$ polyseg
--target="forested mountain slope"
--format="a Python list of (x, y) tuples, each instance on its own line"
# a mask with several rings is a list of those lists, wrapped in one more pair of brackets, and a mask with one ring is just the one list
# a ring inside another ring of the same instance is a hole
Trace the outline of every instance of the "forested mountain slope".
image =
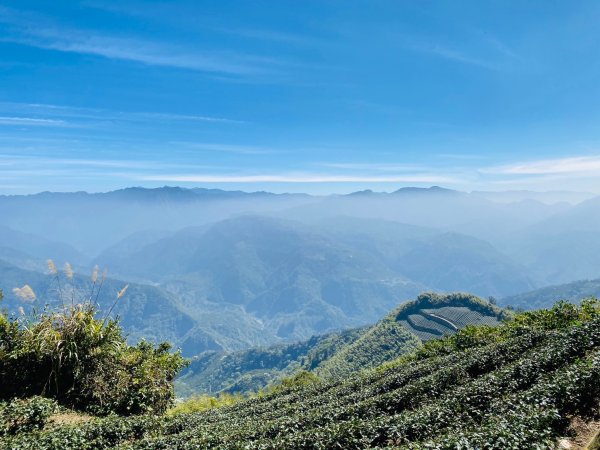
[(511, 306), (516, 308), (529, 309), (547, 308), (552, 305), (556, 299), (566, 300), (572, 302), (577, 302), (590, 297), (600, 298), (600, 279), (592, 279), (590, 280), (584, 280), (563, 284), (550, 286), (527, 292), (506, 297), (499, 300), (499, 303), (504, 306)]
[(145, 278), (157, 283), (177, 296), (190, 315), (212, 307), (238, 315), (249, 315), (261, 321), (275, 339), (305, 339), (315, 334), (337, 329), (362, 325), (377, 320), (402, 300), (412, 298), (424, 290), (452, 291), (459, 286), (485, 296), (528, 290), (532, 286), (519, 268), (487, 243), (468, 236), (390, 222), (339, 218), (309, 226), (303, 223), (260, 216), (241, 216), (208, 226), (187, 228), (140, 248), (134, 244), (122, 245), (123, 250), (120, 254), (114, 249), (112, 257), (98, 260), (126, 277)]
[(309, 340), (297, 343), (230, 353), (218, 352), (208, 352), (198, 355), (177, 381), (178, 394), (183, 396), (203, 392), (215, 393), (220, 391), (237, 392), (255, 391), (282, 377), (301, 369), (311, 371), (326, 379), (341, 378), (363, 369), (371, 368), (415, 350), (426, 340), (452, 334), (468, 325), (477, 324), (497, 325), (502, 320), (510, 317), (508, 313), (474, 296), (467, 294), (442, 295), (431, 293), (418, 295), (416, 300), (402, 304), (374, 325), (313, 337)]

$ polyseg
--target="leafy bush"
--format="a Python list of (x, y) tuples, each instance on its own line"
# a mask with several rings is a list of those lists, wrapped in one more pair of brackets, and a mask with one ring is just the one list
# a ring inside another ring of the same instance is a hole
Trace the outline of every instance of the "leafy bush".
[(278, 392), (282, 391), (311, 385), (317, 383), (321, 381), (314, 373), (308, 371), (302, 370), (291, 376), (282, 378), (277, 382), (268, 387), (267, 390), (268, 393), (274, 392)]
[(167, 411), (167, 415), (171, 416), (181, 414), (185, 414), (203, 411), (214, 408), (218, 408), (224, 406), (230, 406), (239, 402), (245, 399), (244, 395), (238, 394), (220, 393), (216, 396), (202, 395), (196, 395), (178, 404)]
[(58, 410), (58, 405), (54, 400), (38, 397), (32, 397), (27, 399), (13, 399), (12, 401), (0, 403), (0, 435), (7, 434), (13, 434), (42, 429), (50, 416)]
[(38, 395), (55, 399), (61, 404), (99, 414), (115, 413), (122, 414), (134, 414), (165, 411), (170, 405), (174, 395), (172, 381), (186, 362), (179, 353), (171, 354), (169, 344), (161, 344), (156, 348), (145, 341), (135, 346), (128, 345), (117, 320), (98, 319), (96, 309), (89, 304), (70, 307), (57, 311), (46, 311), (33, 318), (10, 319), (0, 313), (0, 399)]

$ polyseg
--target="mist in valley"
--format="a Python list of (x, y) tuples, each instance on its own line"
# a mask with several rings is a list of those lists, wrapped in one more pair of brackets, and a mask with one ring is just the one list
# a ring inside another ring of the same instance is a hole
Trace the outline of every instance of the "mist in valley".
[(4, 267), (0, 282), (6, 294), (5, 305), (14, 312), (20, 304), (11, 288), (28, 283), (40, 294), (38, 301), (56, 302), (51, 277), (47, 276), (46, 260), (51, 257), (59, 265), (70, 261), (80, 280), (77, 292), (85, 292), (86, 278), (96, 265), (108, 271), (108, 283), (98, 302), (109, 305), (113, 289), (128, 282), (135, 288), (115, 307), (133, 341), (145, 337), (155, 340), (170, 339), (189, 356), (207, 350), (232, 350), (304, 339), (313, 335), (373, 323), (397, 305), (425, 291), (442, 292), (462, 291), (497, 300), (500, 305), (527, 309), (535, 306), (519, 295), (553, 285), (600, 278), (600, 233), (593, 224), (600, 215), (600, 198), (581, 193), (549, 192), (470, 193), (441, 188), (403, 188), (390, 193), (363, 191), (345, 195), (276, 194), (168, 187), (152, 189), (132, 188), (100, 194), (58, 193), (0, 197), (0, 259)]

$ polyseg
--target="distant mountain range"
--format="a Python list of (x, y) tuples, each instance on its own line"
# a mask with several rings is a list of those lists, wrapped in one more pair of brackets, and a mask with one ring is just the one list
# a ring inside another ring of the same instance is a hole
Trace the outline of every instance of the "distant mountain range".
[[(412, 297), (428, 287), (448, 292), (462, 287), (482, 294), (499, 295), (524, 291), (533, 286), (515, 265), (486, 242), (456, 233), (446, 233), (378, 221), (338, 219), (346, 224), (336, 227), (332, 221), (319, 226), (255, 216), (244, 216), (220, 222), (210, 227), (188, 228), (131, 252), (125, 251), (118, 258), (116, 248), (111, 248), (113, 260), (97, 259), (99, 263), (111, 267), (124, 277), (146, 277), (178, 295), (190, 312), (199, 301), (240, 306), (272, 327), (280, 338), (305, 338), (315, 333), (374, 320), (401, 300)], [(122, 247), (129, 249), (133, 247), (124, 242)]]
[[(319, 196), (169, 187), (153, 189), (131, 188), (105, 193), (44, 193), (26, 196), (0, 196), (0, 286), (8, 296), (4, 306), (15, 312), (19, 305), (10, 291), (27, 282), (39, 292), (47, 290), (46, 258), (72, 262), (76, 272), (87, 274), (95, 264), (109, 268), (111, 289), (130, 283), (129, 297), (114, 309), (123, 319), (131, 338), (169, 339), (191, 356), (206, 350), (233, 351), (259, 345), (280, 344), (307, 339), (314, 335), (371, 324), (396, 305), (424, 291), (446, 292), (463, 291), (503, 299), (550, 285), (600, 277), (600, 235), (596, 225), (600, 217), (600, 199), (565, 193), (468, 193), (435, 187), (427, 188), (403, 188), (391, 193), (376, 193), (368, 190), (346, 195)], [(532, 296), (514, 300), (515, 306), (528, 307), (540, 303)], [(112, 304), (108, 290), (101, 307)]]

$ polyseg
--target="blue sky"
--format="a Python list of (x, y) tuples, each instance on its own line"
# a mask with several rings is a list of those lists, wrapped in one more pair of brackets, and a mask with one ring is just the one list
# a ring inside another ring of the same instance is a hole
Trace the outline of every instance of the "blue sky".
[(201, 186), (234, 189), (326, 193), (370, 189), (390, 191), (402, 186), (440, 185), (460, 189), (600, 190), (600, 3), (591, 1), (383, 1), (379, 0), (259, 1), (15, 1), (0, 4), (0, 193), (85, 190), (102, 191), (128, 186)]

